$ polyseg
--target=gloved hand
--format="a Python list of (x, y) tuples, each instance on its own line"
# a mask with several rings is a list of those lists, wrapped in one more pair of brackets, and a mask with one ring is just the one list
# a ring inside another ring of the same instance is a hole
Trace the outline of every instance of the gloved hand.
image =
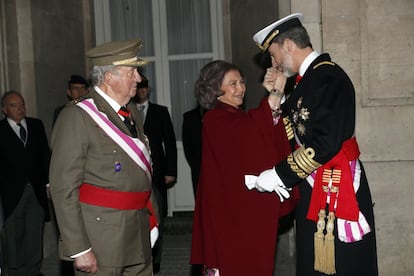
[(159, 231), (158, 227), (154, 227), (151, 229), (150, 236), (151, 248), (153, 248), (159, 236)]
[(275, 191), (279, 197), (281, 202), (290, 197), (289, 190), (290, 192), (291, 188), (287, 188), (280, 179), (276, 173), (275, 169), (274, 168), (263, 171), (258, 177), (252, 175), (245, 175), (245, 184), (249, 190), (256, 188), (260, 192), (271, 192)]
[(275, 191), (278, 195), (280, 199), (280, 202), (282, 202), (290, 197), (290, 193), (288, 192), (292, 189), (291, 188), (287, 188), (280, 179), (277, 174), (274, 168), (263, 171), (256, 180), (256, 187), (259, 191), (262, 190), (269, 192)]

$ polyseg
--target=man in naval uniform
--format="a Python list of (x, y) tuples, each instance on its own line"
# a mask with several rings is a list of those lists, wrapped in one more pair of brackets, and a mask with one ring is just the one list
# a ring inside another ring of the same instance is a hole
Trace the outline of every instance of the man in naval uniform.
[(148, 62), (136, 56), (143, 42), (138, 39), (108, 42), (89, 50), (86, 54), (92, 64), (91, 75), (93, 90), (85, 98), (74, 101), (63, 109), (56, 122), (52, 135), (52, 158), (50, 170), (50, 186), (61, 236), (59, 242), (61, 258), (69, 258), (74, 260), (75, 275), (101, 275), (105, 276), (126, 275), (152, 275), (151, 246), (156, 242), (158, 211), (151, 187), (152, 170), (147, 140), (144, 135), (141, 118), (135, 104), (129, 102), (135, 96), (137, 83), (142, 80), (137, 68)]
[[(255, 183), (259, 190), (273, 191), (277, 185), (290, 188), (299, 183), (301, 199), (295, 211), (297, 255), (297, 275), (311, 276), (316, 275), (338, 275), (345, 276), (352, 275), (371, 276), (378, 275), (374, 217), (371, 196), (363, 166), (358, 159), (359, 153), (358, 145), (354, 136), (355, 124), (355, 92), (351, 81), (345, 72), (331, 60), (329, 54), (320, 54), (313, 50), (308, 33), (302, 25), (303, 14), (293, 14), (275, 22), (256, 33), (253, 39), (263, 52), (269, 51), (273, 67), (267, 69), (264, 85), (268, 92), (282, 97), (282, 105), (277, 111), (283, 120), (293, 151), (286, 159), (261, 173)], [(298, 73), (297, 86), (287, 99), (284, 95), (283, 79), (293, 76)]]

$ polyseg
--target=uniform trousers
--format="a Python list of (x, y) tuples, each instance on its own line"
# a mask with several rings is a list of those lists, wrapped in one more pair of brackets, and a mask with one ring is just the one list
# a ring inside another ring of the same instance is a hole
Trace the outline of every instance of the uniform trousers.
[(15, 209), (5, 221), (4, 230), (6, 241), (6, 257), (8, 276), (32, 276), (39, 275), (40, 273), (43, 256), (43, 243), (44, 221), (45, 214), (44, 210), (38, 201), (34, 191), (31, 185), (27, 184), (20, 200)]

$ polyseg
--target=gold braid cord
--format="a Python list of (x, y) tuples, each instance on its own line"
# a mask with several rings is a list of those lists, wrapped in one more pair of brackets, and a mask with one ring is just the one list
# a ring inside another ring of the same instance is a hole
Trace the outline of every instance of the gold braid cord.
[(323, 61), (319, 63), (314, 66), (313, 69), (316, 69), (320, 66), (325, 65), (330, 65), (335, 66), (335, 63), (328, 61)]
[(279, 30), (277, 29), (275, 30), (269, 35), (268, 36), (262, 43), (263, 44), (256, 43), (257, 46), (263, 51), (267, 50), (267, 49), (270, 45), (271, 42), (276, 35), (279, 34)]
[(284, 125), (288, 140), (290, 140), (294, 139), (294, 132), (290, 121), (288, 117), (284, 117), (283, 120)]

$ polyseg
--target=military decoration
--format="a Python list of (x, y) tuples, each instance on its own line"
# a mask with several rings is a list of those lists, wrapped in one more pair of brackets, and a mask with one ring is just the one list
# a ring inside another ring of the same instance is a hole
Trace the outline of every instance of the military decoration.
[(304, 136), (306, 132), (305, 122), (310, 118), (310, 112), (307, 108), (302, 106), (303, 100), (303, 96), (298, 99), (297, 105), (296, 103), (297, 110), (292, 110), (292, 113), (293, 121), (296, 127), (296, 133), (301, 136)]
[(115, 172), (120, 172), (121, 170), (121, 163), (117, 161), (114, 163), (114, 166)]

